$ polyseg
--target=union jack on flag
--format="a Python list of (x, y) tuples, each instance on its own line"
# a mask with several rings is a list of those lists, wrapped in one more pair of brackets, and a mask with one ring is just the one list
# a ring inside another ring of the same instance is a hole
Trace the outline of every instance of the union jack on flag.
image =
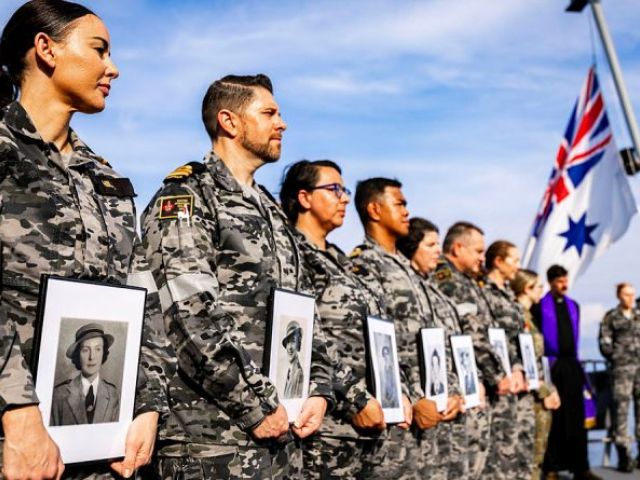
[(524, 263), (541, 274), (553, 263), (562, 264), (573, 278), (584, 271), (589, 263), (625, 232), (632, 217), (636, 212), (636, 205), (613, 138), (595, 68), (591, 67), (575, 104), (555, 159), (550, 178), (534, 221), (531, 233), (525, 252)]

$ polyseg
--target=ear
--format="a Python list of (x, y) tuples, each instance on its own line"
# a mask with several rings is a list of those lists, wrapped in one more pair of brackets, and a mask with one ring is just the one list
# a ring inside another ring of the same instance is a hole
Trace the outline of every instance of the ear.
[(458, 241), (454, 241), (451, 247), (450, 254), (452, 257), (457, 258), (460, 250), (461, 247), (462, 249), (462, 244)]
[(299, 203), (301, 207), (307, 210), (311, 208), (310, 199), (310, 192), (304, 191), (306, 190), (299, 190), (298, 193), (297, 198)]
[(373, 201), (368, 203), (367, 208), (367, 212), (370, 220), (376, 222), (380, 220), (380, 215), (381, 207), (379, 203), (375, 201)]
[(234, 138), (239, 135), (241, 122), (239, 116), (233, 112), (227, 109), (223, 109), (218, 112), (217, 117), (217, 121), (220, 128), (226, 132), (230, 137)]
[(43, 32), (39, 32), (34, 39), (34, 44), (36, 61), (44, 63), (50, 68), (54, 68), (56, 65), (56, 43), (53, 39)]

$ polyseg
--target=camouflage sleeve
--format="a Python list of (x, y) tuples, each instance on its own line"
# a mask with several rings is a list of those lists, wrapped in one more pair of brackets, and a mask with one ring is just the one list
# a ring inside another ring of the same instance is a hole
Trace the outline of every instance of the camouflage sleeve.
[(517, 329), (506, 329), (507, 347), (508, 348), (511, 366), (512, 371), (525, 371), (521, 360), (519, 336), (520, 331)]
[[(273, 411), (279, 403), (275, 387), (251, 359), (242, 342), (234, 315), (218, 303), (219, 287), (214, 260), (215, 256), (213, 239), (216, 235), (215, 220), (193, 189), (183, 185), (169, 184), (154, 198), (143, 215), (143, 231), (147, 259), (159, 291), (166, 330), (175, 350), (179, 371), (197, 385), (205, 396), (214, 401), (245, 430), (259, 423), (267, 413)], [(180, 197), (193, 203), (191, 217), (160, 219), (162, 195)]]
[(334, 373), (335, 363), (328, 352), (326, 339), (322, 327), (322, 322), (316, 308), (314, 324), (314, 333), (312, 345), (311, 366), (310, 378), (311, 382), (309, 392), (309, 396), (322, 396), (328, 401), (328, 412), (335, 407), (336, 401), (334, 389)]
[(455, 366), (451, 344), (448, 340), (445, 346), (445, 354), (447, 358), (447, 370), (448, 392), (448, 396), (461, 395), (462, 393), (460, 389), (459, 379), (457, 374), (455, 370)]
[(473, 288), (463, 288), (450, 280), (439, 282), (439, 289), (453, 301), (458, 314), (462, 331), (472, 337), (477, 364), (482, 381), (492, 387), (496, 386), (505, 375), (501, 362), (493, 350), (488, 337), (487, 319), (483, 318), (485, 313), (479, 306), (482, 300)]
[(165, 332), (157, 287), (144, 256), (145, 247), (136, 236), (134, 247), (134, 253), (127, 281), (127, 285), (147, 288), (146, 304), (139, 363), (135, 415), (151, 411), (155, 411), (163, 415), (169, 412), (167, 386), (170, 378), (175, 373), (176, 365), (175, 355)]
[[(367, 289), (380, 299), (384, 299), (384, 287), (380, 276), (383, 269), (375, 265), (375, 260), (366, 255), (358, 255), (350, 258), (349, 262), (351, 266), (351, 271), (356, 277), (360, 278), (361, 282), (367, 286)], [(400, 365), (400, 377), (402, 389), (402, 393), (410, 399), (412, 399), (412, 392), (414, 388), (412, 376), (403, 365)], [(384, 304), (384, 301), (380, 301), (379, 304)]]
[(600, 325), (599, 334), (599, 348), (601, 353), (606, 359), (610, 360), (613, 354), (613, 324), (612, 326), (613, 315), (609, 311), (603, 319)]

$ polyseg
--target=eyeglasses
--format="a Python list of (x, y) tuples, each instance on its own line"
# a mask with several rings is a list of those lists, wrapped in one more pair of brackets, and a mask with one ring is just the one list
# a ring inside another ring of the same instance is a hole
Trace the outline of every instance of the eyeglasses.
[(314, 190), (321, 189), (331, 191), (335, 194), (339, 200), (343, 195), (351, 196), (351, 191), (347, 188), (339, 183), (332, 183), (330, 184), (326, 184), (313, 187), (308, 190), (312, 191)]

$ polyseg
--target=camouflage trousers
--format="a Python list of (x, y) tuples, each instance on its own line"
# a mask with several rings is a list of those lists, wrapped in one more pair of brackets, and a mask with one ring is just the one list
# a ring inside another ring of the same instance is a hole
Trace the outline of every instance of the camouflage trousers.
[(628, 450), (630, 456), (632, 439), (629, 434), (628, 429), (629, 406), (632, 398), (634, 403), (635, 423), (635, 435), (636, 441), (640, 441), (640, 365), (631, 365), (627, 366), (615, 366), (612, 370), (613, 379), (614, 411), (613, 419), (615, 444)]
[(444, 477), (439, 469), (440, 465), (437, 438), (437, 426), (423, 431), (415, 429), (414, 433), (419, 449), (419, 478), (427, 478), (435, 480), (446, 480), (446, 471)]
[(420, 446), (418, 443), (416, 437), (411, 431), (403, 430), (396, 426), (389, 427), (388, 435), (376, 453), (376, 457), (375, 461), (376, 467), (372, 471), (371, 479), (380, 480), (416, 480), (422, 478), (420, 474), (422, 467)]
[(221, 445), (173, 444), (163, 446), (159, 451), (152, 467), (147, 469), (142, 476), (143, 479), (164, 480), (221, 480), (225, 479), (278, 480), (300, 479), (302, 467), (302, 452), (295, 442), (290, 442), (283, 444), (272, 443), (264, 447), (252, 447)]
[(534, 403), (535, 419), (535, 436), (533, 472), (531, 476), (532, 480), (542, 480), (543, 476), (543, 466), (545, 454), (547, 448), (549, 433), (551, 429), (552, 418), (552, 413), (544, 408), (542, 401), (537, 401)]
[(475, 480), (489, 478), (483, 476), (483, 472), (486, 466), (492, 441), (491, 436), (491, 423), (492, 411), (488, 406), (483, 409), (475, 408), (467, 410), (465, 414), (468, 445), (467, 453), (469, 472), (469, 478)]
[(375, 478), (375, 472), (383, 472), (383, 460), (382, 455), (384, 438), (356, 438), (333, 437), (325, 435), (315, 435), (302, 442), (303, 458), (303, 478), (308, 479), (333, 480), (335, 479), (356, 480)]
[(534, 408), (535, 399), (533, 393), (527, 392), (518, 395), (517, 400), (516, 425), (517, 431), (516, 456), (516, 474), (514, 478), (517, 480), (530, 480), (532, 476), (534, 465), (535, 424), (536, 418)]
[(469, 475), (468, 457), (467, 455), (468, 447), (466, 423), (466, 414), (459, 414), (457, 418), (448, 422), (440, 422), (436, 428), (437, 444), (437, 460), (434, 475), (430, 478), (439, 479), (466, 479)]
[(497, 395), (493, 400), (491, 406), (491, 447), (489, 457), (483, 473), (483, 478), (489, 478), (493, 480), (511, 479), (515, 477), (516, 467), (516, 444), (518, 440), (518, 430), (516, 425), (517, 417), (516, 419), (517, 400), (514, 395)]

